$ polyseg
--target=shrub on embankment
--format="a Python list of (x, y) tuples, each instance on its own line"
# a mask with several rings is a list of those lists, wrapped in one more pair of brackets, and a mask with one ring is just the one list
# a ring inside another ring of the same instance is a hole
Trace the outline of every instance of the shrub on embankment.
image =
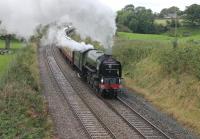
[(173, 74), (180, 75), (184, 73), (186, 73), (195, 76), (199, 79), (200, 79), (200, 47), (195, 46), (193, 47), (189, 46), (191, 47), (179, 47), (175, 49), (173, 48), (165, 48), (161, 50), (160, 56), (158, 60), (162, 67), (164, 71), (168, 73), (169, 74)]
[(52, 132), (52, 126), (48, 116), (46, 105), (43, 100), (43, 98), (40, 92), (39, 81), (39, 74), (38, 65), (37, 61), (36, 48), (32, 46), (28, 46), (30, 47), (23, 48), (17, 55), (15, 59), (11, 65), (8, 71), (0, 80), (0, 139), (27, 138), (51, 138)]
[(123, 63), (123, 75), (125, 79), (125, 85), (129, 88), (135, 90), (155, 105), (164, 112), (167, 113), (175, 118), (184, 125), (199, 134), (200, 134), (200, 125), (199, 121), (200, 113), (200, 52), (200, 46), (196, 46), (187, 44), (186, 45), (182, 44), (174, 49), (171, 44), (166, 42), (154, 40), (138, 40), (116, 39), (115, 44), (113, 51), (114, 56)]

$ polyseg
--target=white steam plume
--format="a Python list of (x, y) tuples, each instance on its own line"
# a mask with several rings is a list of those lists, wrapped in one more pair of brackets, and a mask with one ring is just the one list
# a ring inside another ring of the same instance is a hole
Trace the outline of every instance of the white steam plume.
[(36, 26), (40, 24), (48, 24), (54, 22), (63, 23), (67, 22), (72, 24), (81, 35), (83, 37), (89, 36), (89, 37), (102, 43), (106, 48), (112, 46), (112, 38), (114, 35), (116, 30), (115, 19), (115, 12), (114, 12), (98, 0), (4, 0), (0, 0), (0, 19), (3, 23), (9, 33), (14, 33), (18, 35), (26, 38), (30, 37), (33, 33)]
[(51, 25), (51, 26), (48, 30), (47, 34), (42, 38), (41, 43), (44, 47), (45, 46), (53, 44), (59, 47), (67, 47), (69, 49), (78, 51), (82, 50), (95, 49), (93, 48), (95, 47), (90, 44), (86, 44), (83, 42), (80, 43), (73, 40), (69, 37), (66, 35), (65, 28), (61, 26), (56, 24), (57, 25)]

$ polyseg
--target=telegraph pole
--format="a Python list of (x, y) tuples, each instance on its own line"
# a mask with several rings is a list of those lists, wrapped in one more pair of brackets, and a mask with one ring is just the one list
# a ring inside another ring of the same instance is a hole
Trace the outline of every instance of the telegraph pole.
[(176, 48), (177, 48), (178, 44), (178, 40), (177, 31), (177, 12), (175, 7), (175, 19), (174, 17), (175, 21), (175, 35), (174, 33), (175, 37), (173, 44), (173, 47)]
[(5, 49), (8, 50), (10, 49), (11, 36), (12, 35), (5, 35)]

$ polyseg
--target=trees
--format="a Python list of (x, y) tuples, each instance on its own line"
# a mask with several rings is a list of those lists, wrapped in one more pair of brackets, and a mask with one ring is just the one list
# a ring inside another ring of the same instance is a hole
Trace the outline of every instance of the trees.
[(153, 33), (154, 25), (154, 15), (150, 9), (146, 9), (145, 7), (136, 7), (136, 8), (132, 5), (127, 5), (122, 10), (118, 11), (118, 15), (117, 16), (116, 21), (119, 27), (125, 26), (133, 32), (140, 33)]
[[(181, 11), (178, 7), (174, 6), (167, 8), (162, 9), (160, 13), (158, 14), (153, 13), (150, 9), (146, 9), (145, 7), (134, 7), (134, 5), (129, 5), (125, 6), (122, 10), (118, 11), (118, 15), (117, 16), (116, 21), (118, 28), (119, 31), (133, 32), (138, 33), (162, 33), (175, 27), (180, 27), (185, 25), (196, 26), (200, 26), (200, 5), (196, 4), (191, 4), (193, 5), (188, 6), (185, 11)], [(165, 24), (154, 22), (155, 18), (163, 18), (168, 19), (166, 24)], [(186, 24), (183, 23), (188, 23)]]
[(7, 35), (7, 30), (3, 27), (1, 26), (2, 22), (1, 20), (0, 23), (0, 39), (4, 39), (5, 41), (5, 49), (9, 50), (10, 49), (10, 45), (11, 35)]
[(14, 34), (12, 34), (8, 33), (7, 29), (2, 25), (2, 21), (0, 21), (0, 39), (5, 41), (5, 49), (8, 50), (10, 49), (11, 45), (11, 41), (14, 39), (16, 39), (16, 35)]
[(129, 25), (129, 23), (131, 19), (134, 15), (134, 6), (132, 5), (127, 5), (126, 7), (121, 10), (117, 12), (117, 16), (116, 21), (119, 25), (120, 24), (124, 25), (128, 27)]
[(154, 15), (150, 9), (146, 9), (145, 7), (137, 7), (135, 10), (136, 19), (138, 23), (137, 29), (136, 31), (140, 33), (153, 33), (154, 23)]
[(178, 7), (174, 6), (173, 6), (169, 8), (165, 8), (161, 10), (159, 17), (162, 18), (175, 18), (176, 15), (180, 16), (184, 13), (181, 11), (180, 10)]
[(200, 25), (200, 5), (196, 4), (193, 4), (191, 5), (185, 8), (187, 9), (184, 11), (185, 15), (185, 19), (188, 24), (194, 26)]

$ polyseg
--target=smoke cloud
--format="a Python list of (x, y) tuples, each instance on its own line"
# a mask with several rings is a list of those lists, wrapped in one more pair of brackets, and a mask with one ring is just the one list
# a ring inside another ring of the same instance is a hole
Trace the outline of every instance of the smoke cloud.
[(115, 12), (113, 11), (98, 0), (4, 0), (0, 0), (0, 19), (3, 25), (9, 33), (14, 33), (18, 35), (23, 37), (28, 38), (33, 34), (35, 29), (37, 25), (41, 24), (45, 25), (56, 21), (58, 23), (72, 23), (72, 24), (80, 34), (83, 38), (88, 36), (94, 40), (98, 41), (106, 48), (112, 47), (112, 39), (114, 35), (116, 30), (115, 19)]
[(94, 46), (90, 44), (86, 44), (83, 42), (80, 43), (73, 40), (68, 36), (67, 35), (65, 31), (65, 29), (62, 25), (54, 24), (56, 25), (52, 25), (48, 30), (47, 34), (42, 38), (41, 43), (44, 47), (45, 46), (53, 44), (56, 46), (61, 47), (67, 47), (68, 49), (79, 51), (81, 50), (82, 51), (90, 49), (94, 49)]

